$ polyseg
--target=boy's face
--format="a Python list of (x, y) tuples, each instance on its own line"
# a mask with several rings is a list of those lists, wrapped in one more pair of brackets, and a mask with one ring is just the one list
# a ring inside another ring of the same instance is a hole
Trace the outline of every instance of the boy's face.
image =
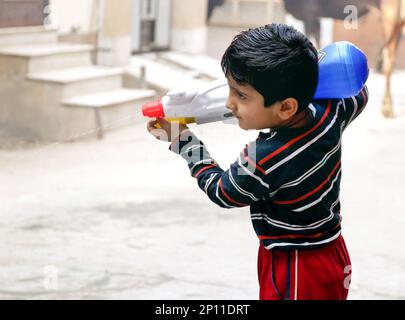
[(275, 128), (280, 127), (287, 123), (294, 116), (297, 111), (296, 100), (292, 98), (287, 99), (282, 102), (277, 102), (272, 105), (265, 108), (264, 103), (264, 97), (249, 84), (239, 85), (229, 73), (226, 77), (228, 81), (229, 89), (229, 95), (226, 103), (226, 107), (231, 110), (238, 119), (240, 128), (245, 129), (243, 130), (254, 129), (259, 130), (269, 128)]

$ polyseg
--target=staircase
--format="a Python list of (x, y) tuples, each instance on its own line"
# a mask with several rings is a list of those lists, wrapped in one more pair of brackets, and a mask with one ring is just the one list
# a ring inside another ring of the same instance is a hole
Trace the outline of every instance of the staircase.
[(92, 46), (57, 42), (57, 34), (55, 30), (47, 30), (43, 28), (0, 29), (0, 125), (20, 130), (32, 139), (51, 141), (70, 141), (82, 137), (94, 134), (99, 138), (103, 138), (104, 129), (144, 121), (140, 112), (140, 106), (145, 102), (155, 97), (156, 93), (152, 90), (123, 88), (123, 80), (124, 70), (120, 68), (103, 67), (94, 65), (91, 58), (94, 51)]

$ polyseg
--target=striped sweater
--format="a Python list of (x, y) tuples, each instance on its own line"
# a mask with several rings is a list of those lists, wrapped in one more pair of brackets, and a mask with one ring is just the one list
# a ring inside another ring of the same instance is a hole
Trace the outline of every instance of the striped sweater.
[(363, 110), (367, 103), (368, 97), (367, 86), (357, 96), (345, 99), (319, 100), (313, 101), (309, 106), (312, 116), (311, 121), (302, 128), (282, 128), (264, 133), (260, 132), (256, 140), (249, 143), (240, 153), (237, 159), (225, 172), (210, 155), (205, 146), (189, 129), (185, 131), (172, 142), (169, 149), (183, 157), (187, 162), (192, 176), (197, 179), (199, 187), (205, 192), (211, 201), (224, 208), (233, 208), (250, 206), (252, 224), (257, 235), (267, 249), (310, 249), (324, 245), (336, 239), (341, 234), (341, 217), (339, 196), (341, 175), (341, 137), (344, 130)]

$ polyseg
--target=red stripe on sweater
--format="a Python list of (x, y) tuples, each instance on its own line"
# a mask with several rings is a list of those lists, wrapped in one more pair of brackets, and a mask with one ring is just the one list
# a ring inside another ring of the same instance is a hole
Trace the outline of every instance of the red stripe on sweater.
[(329, 114), (331, 109), (332, 101), (330, 100), (328, 104), (327, 108), (324, 114), (318, 123), (308, 131), (293, 139), (278, 149), (274, 151), (261, 160), (259, 161), (259, 165), (263, 165), (266, 162), (291, 146), (311, 133), (319, 127), (324, 122), (326, 118)]
[(250, 164), (253, 166), (259, 171), (263, 174), (266, 175), (266, 173), (264, 169), (262, 168), (251, 159), (250, 159), (246, 153), (246, 150), (244, 150), (243, 153), (244, 153), (244, 157), (248, 162)]
[(226, 198), (231, 202), (239, 206), (247, 206), (247, 204), (240, 203), (232, 199), (224, 190), (222, 185), (222, 181), (221, 179), (223, 178), (221, 178), (218, 183), (219, 183), (219, 188), (220, 186), (221, 191)]
[[(291, 235), (273, 236), (259, 236), (257, 237), (261, 240), (272, 239), (284, 239), (282, 238), (289, 239), (297, 239), (301, 238), (308, 239), (319, 238), (331, 231), (324, 231), (326, 232), (321, 232), (311, 235)], [(332, 231), (336, 230), (340, 225), (340, 220), (337, 225), (332, 229)]]
[(216, 165), (209, 165), (199, 170), (194, 176), (194, 178), (196, 178), (203, 172), (213, 167), (216, 167)]
[(334, 167), (326, 179), (319, 185), (316, 188), (302, 196), (299, 197), (295, 199), (290, 200), (278, 201), (274, 201), (274, 203), (279, 204), (292, 204), (303, 200), (309, 197), (317, 192), (322, 189), (323, 186), (330, 180), (332, 176), (339, 166), (341, 162), (341, 159), (339, 159), (339, 160)]

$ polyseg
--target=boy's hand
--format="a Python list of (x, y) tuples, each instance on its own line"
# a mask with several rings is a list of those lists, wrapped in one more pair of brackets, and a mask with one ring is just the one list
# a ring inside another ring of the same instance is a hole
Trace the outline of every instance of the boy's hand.
[[(156, 118), (158, 119), (148, 121), (147, 125), (147, 129), (153, 136), (159, 140), (164, 141), (171, 142), (177, 137), (184, 131), (189, 128), (185, 125), (174, 122), (169, 122), (162, 118)], [(160, 128), (156, 126), (159, 124)]]

